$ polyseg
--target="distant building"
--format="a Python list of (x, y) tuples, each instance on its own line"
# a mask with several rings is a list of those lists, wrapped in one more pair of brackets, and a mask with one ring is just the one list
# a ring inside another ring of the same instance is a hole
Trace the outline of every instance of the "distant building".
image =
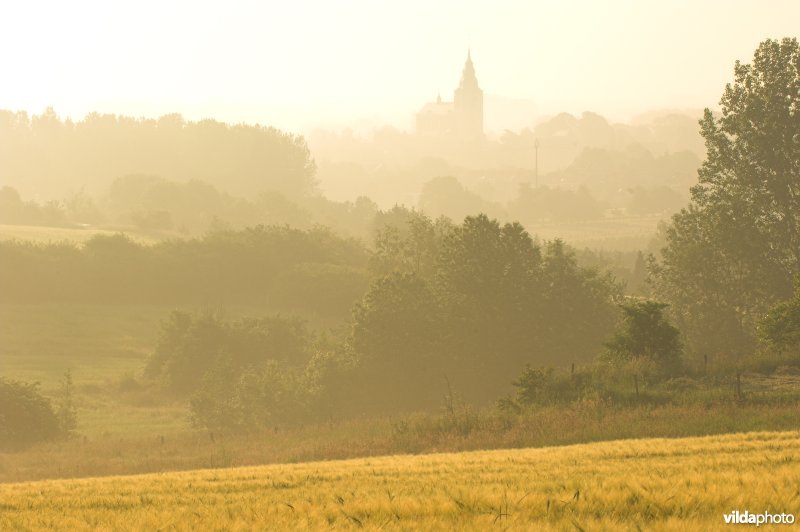
[(479, 86), (469, 51), (463, 70), (459, 86), (454, 92), (453, 102), (443, 102), (440, 95), (435, 102), (428, 103), (416, 114), (416, 132), (421, 135), (453, 137), (468, 140), (482, 138), (483, 134), (483, 92)]

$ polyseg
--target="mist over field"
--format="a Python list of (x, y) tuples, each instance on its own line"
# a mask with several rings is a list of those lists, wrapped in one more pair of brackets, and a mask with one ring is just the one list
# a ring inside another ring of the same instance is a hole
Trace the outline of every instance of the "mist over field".
[(0, 39), (0, 239), (0, 529), (325, 529), (715, 529), (724, 524), (792, 524), (800, 511), (792, 482), (800, 473), (794, 452), (800, 444), (800, 47), (796, 35), (800, 9), (794, 2), (632, 3), (556, 5), (441, 2), (437, 3), (308, 2), (282, 6), (254, 3), (32, 3), (0, 7), (7, 26)]

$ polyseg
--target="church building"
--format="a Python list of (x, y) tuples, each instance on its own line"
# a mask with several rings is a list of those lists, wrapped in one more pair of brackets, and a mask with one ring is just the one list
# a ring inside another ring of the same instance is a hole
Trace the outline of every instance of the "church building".
[(440, 95), (435, 102), (427, 103), (416, 115), (416, 132), (420, 135), (457, 138), (463, 140), (475, 140), (483, 137), (483, 92), (479, 86), (469, 51), (459, 85), (454, 92), (453, 102), (443, 102)]

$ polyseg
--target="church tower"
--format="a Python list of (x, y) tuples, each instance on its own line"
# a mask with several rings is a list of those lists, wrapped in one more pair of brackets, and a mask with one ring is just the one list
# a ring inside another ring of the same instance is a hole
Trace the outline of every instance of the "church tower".
[(466, 139), (475, 139), (483, 137), (483, 91), (480, 89), (471, 58), (471, 54), (469, 50), (459, 86), (454, 93), (454, 112), (457, 132)]
[(459, 85), (454, 92), (454, 98), (452, 102), (442, 102), (440, 95), (436, 101), (425, 104), (416, 116), (416, 132), (420, 135), (467, 142), (483, 140), (483, 92), (479, 86), (469, 50)]

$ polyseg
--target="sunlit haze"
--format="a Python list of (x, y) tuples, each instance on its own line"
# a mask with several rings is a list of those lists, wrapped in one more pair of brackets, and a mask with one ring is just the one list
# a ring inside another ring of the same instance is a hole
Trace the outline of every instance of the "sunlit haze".
[(216, 0), (0, 1), (0, 530), (587, 530), (717, 530), (727, 524), (792, 524), (797, 523), (800, 432), (800, 0), (495, 0)]
[(669, 108), (695, 109), (715, 105), (737, 59), (749, 61), (759, 41), (796, 33), (800, 12), (800, 1), (559, 2), (467, 2), (450, 0), (439, 2), (306, 1), (302, 2), (5, 2), (0, 9), (4, 29), (0, 34), (0, 107), (37, 113), (50, 105), (62, 116), (79, 118), (92, 111), (152, 117), (178, 111), (191, 120), (208, 117), (230, 122), (263, 123), (302, 133), (316, 127), (392, 125), (412, 130), (414, 113), (439, 93), (450, 99), (470, 47), (480, 83), (487, 96), (486, 131), (527, 126), (537, 118), (563, 111), (578, 113), (589, 109), (615, 120), (625, 120), (647, 110)]

